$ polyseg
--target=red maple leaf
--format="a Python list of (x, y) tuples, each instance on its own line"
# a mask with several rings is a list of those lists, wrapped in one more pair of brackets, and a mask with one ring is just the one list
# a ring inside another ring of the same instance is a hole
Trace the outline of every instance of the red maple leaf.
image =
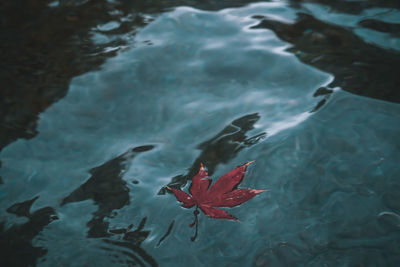
[(253, 162), (248, 162), (225, 174), (210, 187), (211, 180), (202, 164), (198, 173), (193, 177), (190, 191), (190, 195), (180, 190), (168, 187), (168, 189), (173, 191), (178, 201), (183, 202), (182, 207), (186, 208), (190, 208), (196, 205), (195, 218), (195, 222), (189, 226), (193, 226), (197, 221), (197, 216), (198, 214), (197, 207), (201, 209), (206, 216), (219, 219), (229, 219), (237, 221), (237, 219), (222, 209), (214, 208), (217, 207), (233, 207), (241, 204), (249, 200), (258, 194), (263, 192), (266, 190), (244, 189), (236, 189), (236, 187), (242, 180), (248, 165)]

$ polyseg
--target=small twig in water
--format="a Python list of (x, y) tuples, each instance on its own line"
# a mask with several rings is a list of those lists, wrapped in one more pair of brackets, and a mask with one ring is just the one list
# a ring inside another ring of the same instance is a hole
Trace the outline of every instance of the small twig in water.
[(196, 225), (195, 234), (192, 238), (191, 236), (191, 241), (193, 241), (194, 242), (197, 237), (198, 233), (198, 214), (199, 216), (198, 206), (196, 206), (196, 210), (194, 212), (195, 219), (194, 222), (189, 225), (190, 227), (194, 227), (192, 226)]

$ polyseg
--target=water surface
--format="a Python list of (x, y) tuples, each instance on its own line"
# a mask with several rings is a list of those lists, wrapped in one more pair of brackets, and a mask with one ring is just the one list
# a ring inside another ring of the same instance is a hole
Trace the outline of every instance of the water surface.
[[(23, 37), (37, 45), (28, 49), (18, 46), (7, 49), (16, 55), (4, 69), (4, 84), (9, 89), (2, 95), (0, 173), (1, 262), (8, 266), (254, 266), (397, 266), (400, 262), (400, 205), (399, 190), (400, 132), (399, 79), (395, 69), (400, 66), (399, 8), (394, 1), (381, 6), (373, 2), (341, 2), (331, 5), (323, 1), (285, 2), (168, 3), (156, 4), (79, 1), (55, 1), (42, 6), (32, 3), (42, 14), (23, 29), (29, 33), (38, 32), (47, 38), (51, 32), (57, 36), (46, 44), (37, 37)], [(165, 191), (166, 185), (188, 190), (191, 178), (203, 162), (214, 180), (231, 169), (255, 159), (240, 187), (270, 190), (239, 206), (229, 209), (241, 222), (217, 220), (200, 215), (199, 236), (195, 242), (189, 241), (194, 231), (188, 226), (193, 220), (192, 211), (180, 207), (174, 196)], [(3, 35), (6, 47), (20, 37), (10, 27)], [(2, 25), (20, 25), (6, 16)], [(15, 12), (15, 7), (10, 4), (3, 9)], [(45, 27), (53, 20), (59, 23)]]

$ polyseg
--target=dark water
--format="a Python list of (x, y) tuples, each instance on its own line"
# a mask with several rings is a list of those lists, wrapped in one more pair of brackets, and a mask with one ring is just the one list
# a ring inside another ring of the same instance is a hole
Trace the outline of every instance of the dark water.
[[(0, 5), (1, 72), (0, 111), (0, 266), (400, 266), (400, 6), (398, 1), (280, 1), (266, 2), (236, 1), (30, 1), (3, 1)], [(193, 211), (181, 208), (173, 195), (166, 193), (165, 185), (187, 190), (192, 176), (203, 162), (215, 179), (236, 166), (255, 159), (240, 187), (270, 190), (242, 205), (228, 210), (240, 219), (241, 223), (212, 219), (200, 214), (199, 237), (191, 243)]]

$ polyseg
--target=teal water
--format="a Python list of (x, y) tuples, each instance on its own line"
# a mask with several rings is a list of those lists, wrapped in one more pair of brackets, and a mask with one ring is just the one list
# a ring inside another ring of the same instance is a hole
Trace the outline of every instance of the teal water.
[[(400, 46), (399, 31), (390, 29), (400, 24), (399, 8), (363, 6), (362, 10), (350, 12), (316, 2), (300, 4), (277, 1), (209, 8), (201, 6), (177, 5), (154, 12), (143, 13), (141, 25), (122, 33), (123, 23), (135, 20), (129, 12), (90, 29), (91, 42), (102, 50), (97, 53), (114, 53), (96, 67), (72, 77), (65, 94), (38, 114), (34, 135), (27, 139), (17, 136), (1, 150), (0, 220), (2, 224), (2, 250), (7, 266), (352, 266), (397, 266), (400, 262), (400, 111), (397, 72)], [(203, 161), (214, 180), (235, 167), (255, 159), (240, 187), (269, 190), (242, 205), (227, 210), (240, 219), (241, 223), (209, 218), (201, 214), (199, 220), (199, 237), (191, 243), (193, 211), (180, 207), (174, 196), (164, 191), (167, 185), (188, 190), (192, 176)], [(365, 26), (370, 20), (385, 23), (387, 30)], [(55, 1), (49, 8), (61, 8)]]

